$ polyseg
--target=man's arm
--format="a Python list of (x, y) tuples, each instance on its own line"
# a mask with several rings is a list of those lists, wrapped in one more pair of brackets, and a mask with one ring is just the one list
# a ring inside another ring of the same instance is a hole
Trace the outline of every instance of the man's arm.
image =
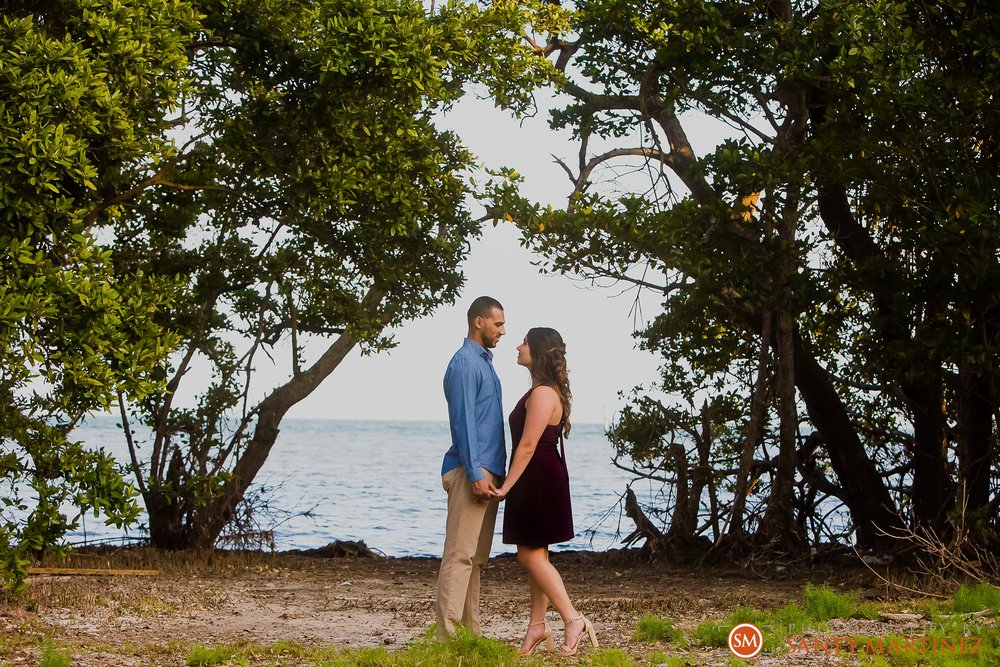
[(481, 499), (489, 499), (495, 487), (484, 476), (480, 463), (480, 447), (475, 412), (476, 397), (479, 387), (479, 374), (471, 360), (459, 358), (455, 360), (445, 378), (444, 387), (448, 405), (451, 433), (475, 496)]
[(474, 366), (468, 359), (460, 358), (454, 360), (445, 378), (444, 387), (448, 406), (451, 434), (470, 482), (478, 481), (484, 477), (480, 468), (478, 435), (475, 420), (475, 399), (478, 389), (478, 375)]

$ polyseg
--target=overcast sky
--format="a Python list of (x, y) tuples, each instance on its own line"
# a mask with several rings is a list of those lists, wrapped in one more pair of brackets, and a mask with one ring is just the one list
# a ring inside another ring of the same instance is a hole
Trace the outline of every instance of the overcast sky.
[[(636, 291), (625, 285), (595, 287), (567, 277), (542, 274), (532, 263), (539, 259), (520, 246), (520, 236), (513, 223), (487, 224), (463, 267), (467, 282), (456, 304), (439, 308), (433, 315), (404, 324), (393, 331), (399, 346), (390, 351), (363, 358), (356, 349), (314, 393), (289, 411), (289, 418), (414, 420), (447, 420), (447, 413), (442, 388), (443, 371), (454, 352), (462, 345), (467, 329), (465, 314), (472, 299), (484, 294), (497, 298), (505, 307), (507, 333), (495, 350), (495, 366), (503, 386), (505, 411), (509, 411), (530, 385), (527, 371), (516, 365), (516, 347), (532, 326), (550, 326), (560, 331), (567, 346), (567, 359), (574, 398), (573, 417), (575, 422), (606, 424), (625, 403), (617, 393), (656, 382), (658, 359), (636, 348), (633, 330), (659, 313), (660, 299), (646, 289), (641, 295), (639, 313), (634, 310)], [(551, 95), (541, 94), (537, 115), (520, 123), (488, 101), (468, 96), (440, 124), (455, 131), (487, 168), (512, 167), (526, 178), (521, 192), (538, 203), (564, 207), (571, 185), (563, 169), (553, 162), (553, 154), (572, 165), (577, 163), (578, 145), (565, 133), (548, 128), (548, 109), (556, 104)], [(696, 153), (705, 153), (733, 131), (702, 115), (686, 112), (683, 121)], [(640, 191), (649, 186), (649, 176), (625, 174), (618, 178), (618, 187)], [(595, 155), (613, 146), (591, 139), (590, 153)], [(599, 180), (619, 175), (598, 169), (593, 176)], [(478, 217), (485, 212), (473, 202), (473, 214)], [(625, 139), (614, 145), (620, 147), (633, 140)], [(264, 377), (269, 370), (257, 366)]]
[(461, 345), (467, 329), (465, 313), (471, 300), (482, 293), (495, 297), (504, 305), (507, 332), (494, 351), (494, 364), (503, 386), (505, 411), (511, 409), (530, 384), (527, 371), (516, 364), (516, 347), (531, 326), (552, 326), (565, 338), (573, 397), (573, 421), (604, 423), (618, 408), (617, 392), (654, 378), (657, 362), (651, 354), (636, 350), (632, 333), (631, 293), (616, 297), (622, 289), (587, 290), (565, 277), (539, 275), (530, 263), (531, 255), (518, 246), (518, 235), (512, 224), (496, 228), (489, 227), (481, 241), (476, 243), (466, 266), (467, 284), (457, 305), (441, 308), (432, 316), (405, 324), (395, 331), (398, 347), (387, 353), (362, 358), (354, 351), (322, 386), (289, 413), (290, 417), (353, 419), (447, 420), (441, 380), (450, 357)]
[[(445, 420), (447, 415), (441, 384), (445, 367), (466, 334), (465, 313), (472, 299), (485, 293), (498, 299), (505, 307), (507, 333), (495, 350), (495, 366), (503, 386), (505, 411), (511, 409), (529, 385), (528, 371), (516, 365), (516, 346), (532, 326), (550, 326), (560, 331), (567, 346), (567, 358), (574, 397), (573, 415), (576, 422), (605, 423), (622, 405), (617, 392), (655, 379), (657, 360), (648, 353), (637, 350), (633, 336), (635, 291), (624, 286), (595, 288), (563, 276), (542, 275), (532, 264), (533, 255), (519, 245), (520, 236), (513, 224), (504, 223), (496, 227), (487, 224), (482, 238), (474, 243), (464, 267), (467, 282), (456, 305), (440, 307), (431, 317), (407, 323), (394, 331), (400, 345), (389, 353), (366, 357), (353, 353), (314, 394), (291, 410), (289, 417), (352, 419)], [(488, 167), (511, 166), (526, 177), (524, 193), (542, 203), (563, 204), (571, 186), (563, 170), (552, 161), (553, 153), (573, 163), (577, 148), (566, 135), (548, 129), (546, 111), (520, 124), (486, 101), (470, 99), (463, 103), (442, 123), (456, 131)], [(653, 317), (659, 301), (647, 292), (642, 299), (642, 318)]]

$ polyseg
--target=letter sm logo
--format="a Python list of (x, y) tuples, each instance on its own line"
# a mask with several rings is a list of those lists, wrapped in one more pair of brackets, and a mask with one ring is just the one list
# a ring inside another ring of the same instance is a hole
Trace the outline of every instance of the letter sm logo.
[(749, 659), (755, 657), (762, 651), (763, 645), (763, 636), (761, 630), (751, 623), (741, 623), (732, 628), (728, 636), (728, 646), (731, 652), (740, 659)]

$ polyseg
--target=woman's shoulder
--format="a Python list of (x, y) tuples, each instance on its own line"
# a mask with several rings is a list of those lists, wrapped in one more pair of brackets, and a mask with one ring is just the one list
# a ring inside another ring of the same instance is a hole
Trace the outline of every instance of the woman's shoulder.
[(527, 398), (530, 403), (552, 404), (560, 402), (560, 398), (556, 389), (547, 385), (537, 385), (528, 391)]

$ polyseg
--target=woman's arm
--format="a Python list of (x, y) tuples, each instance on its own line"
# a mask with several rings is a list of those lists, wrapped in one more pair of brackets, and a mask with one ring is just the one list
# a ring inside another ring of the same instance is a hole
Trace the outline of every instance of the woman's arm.
[(541, 436), (552, 417), (561, 406), (560, 400), (556, 391), (550, 387), (541, 385), (533, 390), (526, 403), (526, 419), (522, 436), (516, 448), (510, 469), (503, 484), (495, 493), (493, 497), (503, 499), (521, 476), (531, 459)]

